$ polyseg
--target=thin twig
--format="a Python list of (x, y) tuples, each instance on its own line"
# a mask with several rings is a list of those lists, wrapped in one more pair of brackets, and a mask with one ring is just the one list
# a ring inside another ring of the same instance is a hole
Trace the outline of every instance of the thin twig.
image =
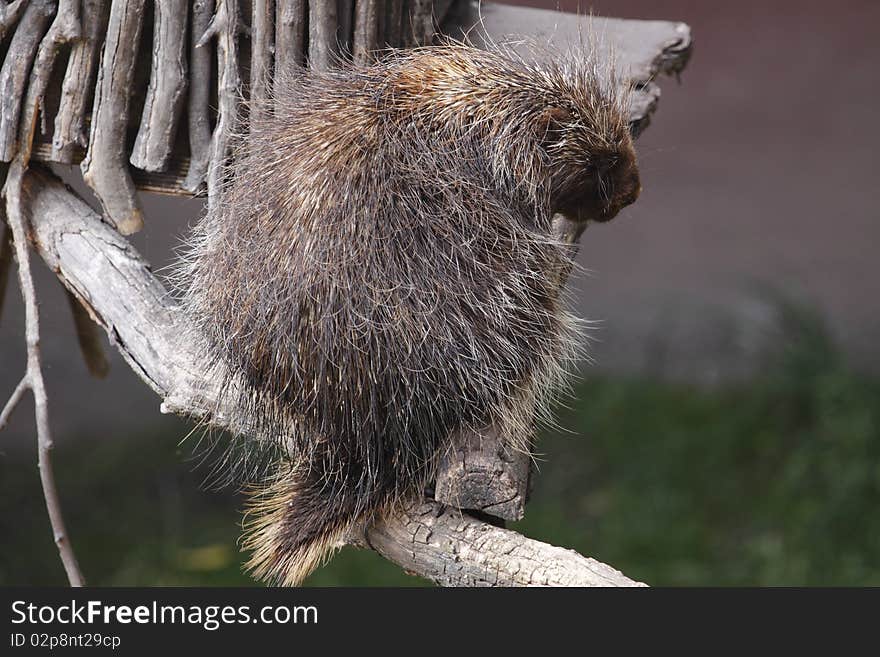
[(25, 374), (14, 390), (0, 414), (0, 431), (2, 431), (6, 426), (12, 413), (15, 409), (26, 391), (30, 388), (27, 374)]
[[(38, 444), (38, 464), (43, 492), (55, 542), (70, 585), (76, 587), (83, 586), (85, 582), (78, 564), (65, 527), (50, 455), (53, 443), (48, 411), (48, 399), (43, 378), (40, 349), (40, 336), (39, 315), (31, 269), (26, 227), (21, 210), (21, 191), (25, 169), (20, 159), (16, 159), (10, 168), (3, 191), (6, 199), (7, 222), (12, 231), (18, 265), (19, 285), (25, 308), (25, 319), (27, 355), (26, 386), (33, 392)], [(23, 391), (19, 385), (9, 402), (16, 402), (16, 394), (20, 400)], [(8, 415), (5, 408), (1, 419), (5, 421)]]

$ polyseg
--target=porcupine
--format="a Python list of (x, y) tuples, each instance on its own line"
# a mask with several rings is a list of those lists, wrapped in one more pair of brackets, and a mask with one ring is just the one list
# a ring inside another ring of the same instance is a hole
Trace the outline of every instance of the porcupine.
[(570, 250), (550, 233), (556, 213), (578, 222), (608, 220), (637, 198), (641, 185), (628, 124), (626, 95), (591, 57), (566, 57), (562, 63), (533, 63), (501, 49), (490, 51), (448, 43), (389, 54), (376, 64), (297, 74), (275, 80), (274, 99), (254, 112), (237, 141), (219, 201), (195, 227), (182, 268), (184, 306), (204, 350), (223, 363), (228, 375), (224, 383), (257, 439), (284, 445), (273, 472), (251, 498), (245, 547), (253, 551), (248, 565), (255, 575), (281, 584), (298, 584), (353, 528), (405, 498), (419, 494), (433, 475), (436, 457), (457, 430), (481, 431), (494, 424), (515, 447), (527, 448), (535, 418), (546, 409), (577, 340), (560, 296), (559, 282), (572, 264)]

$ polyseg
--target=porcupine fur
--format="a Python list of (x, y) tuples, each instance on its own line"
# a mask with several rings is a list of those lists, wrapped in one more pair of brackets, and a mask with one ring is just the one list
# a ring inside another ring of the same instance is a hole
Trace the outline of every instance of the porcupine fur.
[(577, 220), (610, 218), (638, 195), (638, 177), (628, 125), (626, 93), (590, 58), (569, 57), (557, 64), (533, 64), (509, 52), (479, 50), (460, 43), (390, 53), (373, 66), (346, 65), (331, 71), (292, 74), (275, 82), (274, 99), (254, 112), (238, 138), (217, 205), (196, 226), (178, 275), (184, 282), (183, 303), (201, 347), (229, 372), (223, 385), (257, 440), (283, 446), (274, 470), (251, 496), (246, 542), (253, 574), (278, 584), (298, 584), (352, 528), (407, 497), (418, 495), (433, 476), (436, 457), (456, 431), (497, 426), (514, 448), (527, 449), (536, 416), (545, 413), (578, 343), (572, 318), (562, 306), (559, 282), (572, 265), (570, 250), (550, 234), (555, 212)]

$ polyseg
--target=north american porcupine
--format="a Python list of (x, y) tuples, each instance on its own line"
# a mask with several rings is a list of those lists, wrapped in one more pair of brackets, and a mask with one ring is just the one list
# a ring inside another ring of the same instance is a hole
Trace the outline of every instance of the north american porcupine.
[(576, 342), (571, 320), (560, 302), (559, 281), (572, 264), (570, 251), (550, 233), (556, 212), (578, 221), (609, 219), (639, 195), (638, 171), (628, 126), (626, 93), (590, 58), (569, 57), (561, 64), (534, 64), (505, 51), (490, 51), (449, 43), (390, 55), (371, 66), (295, 75), (275, 82), (274, 101), (253, 111), (239, 139), (219, 202), (196, 227), (180, 272), (184, 306), (206, 352), (223, 363), (229, 378), (223, 383), (258, 438), (284, 445), (273, 473), (252, 498), (248, 546), (255, 575), (288, 585), (300, 582), (350, 529), (401, 498), (418, 492), (431, 478), (436, 455), (459, 429), (478, 431), (493, 423), (519, 447), (526, 447), (535, 416), (545, 408)]

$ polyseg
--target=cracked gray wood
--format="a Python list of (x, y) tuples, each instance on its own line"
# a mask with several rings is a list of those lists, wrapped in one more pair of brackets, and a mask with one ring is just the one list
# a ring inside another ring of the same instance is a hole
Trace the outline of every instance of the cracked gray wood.
[(360, 64), (367, 64), (374, 58), (379, 46), (381, 36), (379, 31), (381, 10), (379, 0), (358, 0), (355, 7), (354, 44), (352, 54), (354, 62)]
[(131, 90), (137, 58), (145, 0), (112, 0), (107, 32), (99, 69), (93, 106), (88, 150), (81, 166), (84, 181), (93, 191), (101, 203), (104, 215), (123, 235), (139, 231), (143, 225), (143, 214), (128, 166), (127, 147), (127, 131)]
[(218, 0), (216, 11), (198, 45), (204, 47), (211, 39), (216, 38), (218, 77), (218, 101), (217, 120), (212, 134), (209, 163), (207, 175), (208, 204), (211, 209), (217, 201), (224, 163), (229, 155), (232, 131), (238, 118), (238, 102), (241, 84), (239, 70), (237, 41), (240, 29), (238, 0)]
[(304, 56), (306, 35), (305, 30), (306, 25), (305, 20), (307, 0), (276, 0), (276, 33), (275, 37), (276, 73), (293, 71), (295, 67), (301, 67), (305, 62)]
[(187, 104), (188, 135), (190, 154), (186, 176), (181, 185), (182, 189), (193, 194), (201, 192), (205, 185), (210, 156), (212, 129), (210, 120), (212, 53), (211, 48), (199, 45), (210, 24), (214, 9), (214, 0), (194, 0), (191, 4), (191, 17), (189, 94)]
[(68, 164), (73, 163), (87, 145), (86, 117), (90, 107), (102, 43), (108, 20), (110, 0), (82, 0), (82, 36), (73, 45), (62, 85), (59, 109), (56, 116), (52, 144), (52, 158), (56, 161)]
[(163, 171), (167, 166), (173, 150), (179, 121), (183, 111), (187, 87), (187, 48), (188, 0), (157, 0), (154, 4), (154, 31), (152, 41), (152, 59), (150, 79), (139, 129), (130, 158), (131, 164), (146, 171)]
[[(192, 346), (182, 342), (176, 303), (152, 273), (148, 265), (125, 239), (101, 222), (89, 206), (49, 173), (35, 169), (25, 175), (22, 191), (23, 212), (30, 223), (35, 249), (64, 284), (89, 311), (93, 318), (103, 327), (130, 367), (163, 399), (163, 410), (194, 417), (210, 417), (212, 424), (238, 432), (247, 430), (236, 424), (236, 409), (229, 406), (215, 382), (223, 379), (195, 355)], [(492, 585), (497, 586), (556, 585), (589, 586), (630, 586), (639, 584), (614, 569), (565, 549), (551, 546), (493, 526), (430, 500), (400, 510), (366, 528), (362, 541), (407, 570), (446, 586)]]
[(327, 70), (333, 65), (334, 59), (338, 54), (337, 36), (338, 20), (336, 3), (329, 0), (310, 0), (308, 18), (309, 33), (308, 48), (308, 63), (310, 68), (314, 70)]
[(250, 77), (250, 98), (259, 105), (268, 97), (273, 72), (275, 40), (275, 0), (252, 0), (252, 8), (251, 29), (252, 39)]
[(428, 501), (411, 505), (377, 522), (366, 533), (366, 543), (384, 557), (398, 564), (408, 572), (423, 575), (430, 573), (429, 579), (442, 586), (497, 587), (528, 586), (628, 587), (645, 585), (628, 578), (616, 569), (571, 550), (535, 541), (515, 532), (484, 523), (456, 509)]
[(56, 10), (57, 4), (52, 0), (30, 0), (18, 24), (11, 40), (0, 71), (0, 161), (7, 162), (11, 161), (17, 152), (19, 123), (26, 83), (29, 78), (32, 64), (42, 39)]

